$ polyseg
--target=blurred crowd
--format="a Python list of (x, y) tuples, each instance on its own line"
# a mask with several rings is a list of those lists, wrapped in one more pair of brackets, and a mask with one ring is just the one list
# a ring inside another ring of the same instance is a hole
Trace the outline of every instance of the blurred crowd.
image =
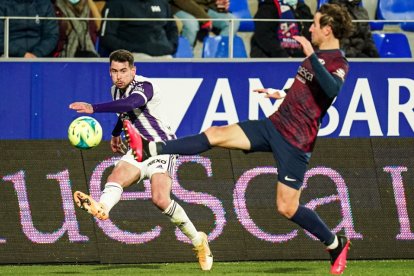
[[(230, 10), (231, 1), (248, 1), (246, 0), (109, 0), (105, 1), (83, 0), (1, 0), (0, 5), (0, 16), (11, 17), (8, 22), (8, 56), (29, 58), (44, 57), (107, 57), (111, 51), (122, 48), (130, 51), (138, 58), (173, 58), (177, 51), (180, 38), (187, 40), (192, 52), (197, 43), (202, 43), (209, 36), (229, 36), (231, 27), (236, 35), (241, 24)], [(250, 57), (261, 58), (286, 57), (299, 57), (303, 55), (299, 45), (291, 36), (302, 35), (310, 39), (309, 29), (313, 15), (310, 9), (303, 0), (258, 0), (258, 10), (252, 17), (256, 19), (284, 19), (288, 21), (257, 21), (250, 41)], [(378, 57), (368, 23), (355, 24), (354, 35), (342, 45), (348, 57)], [(360, 4), (361, 0), (328, 0), (330, 2), (346, 6), (355, 19), (368, 19), (368, 13)], [(4, 56), (4, 29), (5, 20), (0, 20), (0, 56)], [(309, 22), (292, 22), (291, 19), (308, 19)], [(119, 18), (134, 18), (143, 20), (115, 20)], [(18, 19), (14, 17), (33, 17), (34, 19)], [(51, 17), (60, 19), (46, 19)]]

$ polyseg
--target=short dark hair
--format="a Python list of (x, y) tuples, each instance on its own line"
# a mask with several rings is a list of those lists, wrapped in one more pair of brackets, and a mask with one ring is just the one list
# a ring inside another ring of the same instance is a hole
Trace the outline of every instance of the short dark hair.
[(320, 22), (319, 21), (321, 29), (325, 26), (330, 26), (335, 37), (340, 40), (344, 38), (349, 37), (353, 31), (352, 19), (346, 8), (344, 6), (335, 4), (324, 4), (319, 8), (318, 12), (321, 13)]
[(110, 61), (111, 64), (113, 62), (111, 61), (122, 62), (128, 62), (130, 68), (134, 67), (134, 58), (131, 52), (128, 51), (123, 49), (119, 49), (112, 52), (109, 57)]

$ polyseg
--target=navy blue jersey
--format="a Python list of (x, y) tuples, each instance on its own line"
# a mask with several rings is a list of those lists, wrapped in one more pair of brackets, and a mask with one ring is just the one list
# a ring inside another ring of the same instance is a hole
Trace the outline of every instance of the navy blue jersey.
[[(321, 86), (318, 80), (318, 76), (311, 63), (310, 58), (306, 58), (300, 66), (294, 81), (279, 109), (269, 117), (276, 128), (289, 143), (305, 152), (311, 152), (314, 146), (322, 117), (323, 117), (335, 98), (328, 96)], [(319, 61), (326, 69), (333, 76), (343, 82), (349, 70), (348, 62), (344, 57), (342, 52), (339, 50), (326, 50), (317, 52), (316, 54)]]

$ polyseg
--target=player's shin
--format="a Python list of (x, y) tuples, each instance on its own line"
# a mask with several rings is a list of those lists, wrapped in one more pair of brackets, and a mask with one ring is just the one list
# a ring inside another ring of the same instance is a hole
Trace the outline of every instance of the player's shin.
[(208, 239), (207, 235), (203, 232), (197, 232), (193, 224), (190, 220), (186, 214), (184, 210), (179, 204), (172, 200), (167, 209), (163, 213), (168, 216), (169, 216), (171, 221), (189, 238), (194, 246), (193, 250), (197, 256), (200, 267), (203, 270), (211, 270), (213, 263), (213, 256), (209, 246)]
[[(185, 137), (175, 140), (170, 140), (162, 142), (156, 142), (156, 150), (157, 154), (172, 154), (193, 155), (198, 154), (206, 151), (211, 149), (211, 145), (205, 133), (201, 133), (199, 134)], [(151, 142), (150, 144), (150, 152), (153, 157), (153, 152)]]
[(191, 241), (194, 246), (197, 246), (201, 244), (201, 238), (195, 227), (188, 217), (186, 213), (182, 207), (176, 202), (172, 200), (168, 207), (164, 210), (163, 214), (169, 217), (171, 222), (179, 228)]

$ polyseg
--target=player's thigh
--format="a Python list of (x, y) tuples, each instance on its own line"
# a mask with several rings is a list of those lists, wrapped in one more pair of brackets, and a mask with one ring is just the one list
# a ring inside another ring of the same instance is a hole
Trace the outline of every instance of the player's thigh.
[(238, 124), (231, 124), (233, 125), (221, 126), (214, 126), (207, 129), (205, 133), (209, 141), (212, 146), (224, 147), (225, 148), (233, 149), (250, 150), (250, 142), (248, 138), (242, 129)]
[(115, 182), (119, 184), (123, 187), (127, 187), (136, 182), (140, 177), (140, 170), (135, 166), (125, 161), (121, 160), (120, 160), (115, 166), (108, 178), (108, 182)]
[(176, 160), (177, 155), (161, 155), (152, 157), (143, 162), (142, 178), (144, 177), (150, 179), (151, 187), (152, 201), (159, 209), (164, 210), (167, 208), (171, 200), (170, 195), (172, 183), (172, 177), (174, 173)]

